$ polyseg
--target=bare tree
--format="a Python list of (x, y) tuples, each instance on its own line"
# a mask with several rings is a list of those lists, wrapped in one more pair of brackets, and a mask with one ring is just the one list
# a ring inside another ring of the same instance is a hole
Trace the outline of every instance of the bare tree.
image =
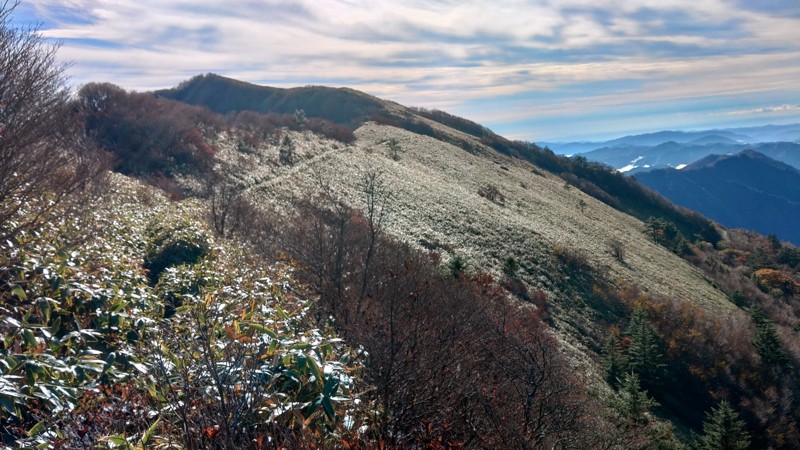
[(209, 202), (209, 220), (218, 234), (223, 237), (229, 237), (242, 232), (248, 227), (252, 227), (257, 220), (258, 212), (256, 207), (245, 197), (245, 187), (231, 179), (227, 172), (231, 169), (223, 169), (208, 175), (206, 179), (206, 196)]
[(11, 23), (11, 14), (19, 4), (18, 0), (0, 0), (0, 162), (0, 239), (7, 239), (50, 218), (51, 214), (76, 192), (83, 190), (91, 179), (102, 171), (96, 152), (72, 150), (84, 144), (71, 125), (77, 116), (68, 103), (69, 92), (66, 86), (65, 65), (55, 60), (58, 46), (47, 43), (37, 27), (15, 28)]
[(384, 221), (388, 212), (387, 206), (391, 199), (391, 193), (386, 184), (383, 171), (368, 168), (362, 175), (359, 185), (366, 203), (367, 237), (367, 244), (364, 256), (362, 279), (362, 284), (359, 299), (359, 311), (362, 300), (366, 297), (371, 265), (378, 244)]

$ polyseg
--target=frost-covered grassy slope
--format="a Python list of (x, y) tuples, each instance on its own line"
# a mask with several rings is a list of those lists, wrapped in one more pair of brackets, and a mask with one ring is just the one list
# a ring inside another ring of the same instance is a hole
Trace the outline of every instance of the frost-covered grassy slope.
[[(470, 266), (498, 273), (506, 257), (515, 257), (524, 268), (523, 277), (533, 288), (545, 290), (553, 302), (565, 301), (559, 289), (564, 280), (554, 279), (552, 252), (560, 248), (584, 254), (593, 266), (606, 270), (610, 280), (623, 280), (648, 292), (688, 300), (714, 310), (725, 310), (733, 306), (697, 270), (677, 256), (650, 241), (644, 233), (643, 223), (565, 185), (564, 181), (525, 162), (503, 156), (484, 146), (475, 155), (438, 140), (389, 126), (367, 123), (356, 131), (356, 145), (342, 146), (308, 134), (291, 133), (299, 160), (292, 168), (277, 165), (277, 148), (262, 147), (258, 156), (235, 155), (240, 161), (250, 157), (246, 166), (234, 163), (245, 171), (252, 193), (274, 199), (303, 192), (302, 186), (314, 186), (321, 180), (350, 203), (363, 206), (363, 195), (358, 186), (364, 172), (381, 172), (392, 196), (387, 229), (402, 240), (416, 245), (433, 243), (444, 257), (463, 256)], [(478, 194), (480, 188), (494, 185), (505, 198), (504, 204), (490, 201)], [(608, 243), (612, 238), (623, 242), (626, 250), (624, 264), (610, 254)], [(392, 158), (389, 143), (393, 138), (399, 145), (399, 159)], [(234, 161), (235, 150), (230, 149), (225, 160)]]

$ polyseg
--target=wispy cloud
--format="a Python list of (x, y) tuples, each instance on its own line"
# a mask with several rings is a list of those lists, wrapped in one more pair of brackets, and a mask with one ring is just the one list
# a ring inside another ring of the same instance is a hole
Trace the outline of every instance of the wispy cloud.
[[(231, 0), (226, 2), (173, 0), (29, 0), (24, 4), (31, 17), (44, 23), (46, 36), (64, 41), (60, 56), (73, 62), (71, 73), (74, 82), (109, 81), (130, 89), (152, 89), (170, 86), (199, 73), (214, 72), (252, 82), (283, 86), (313, 84), (346, 85), (407, 104), (446, 109), (483, 122), (494, 129), (529, 139), (566, 137), (563, 132), (598, 133), (634, 126), (635, 112), (646, 108), (651, 121), (662, 111), (663, 127), (673, 127), (677, 108), (685, 104), (687, 119), (698, 102), (717, 105), (720, 111), (756, 109), (758, 104), (800, 103), (800, 19), (796, 0), (769, 0), (770, 8), (753, 6), (743, 0), (626, 0), (499, 0), (495, 2), (409, 0), (403, 3), (386, 0), (267, 1)], [(553, 118), (569, 123), (561, 132)], [(627, 117), (614, 126), (613, 117)]]
[(800, 104), (781, 104), (783, 105), (763, 106), (758, 108), (739, 110), (726, 112), (727, 115), (743, 115), (766, 114), (771, 114), (791, 112), (796, 112), (800, 111)]

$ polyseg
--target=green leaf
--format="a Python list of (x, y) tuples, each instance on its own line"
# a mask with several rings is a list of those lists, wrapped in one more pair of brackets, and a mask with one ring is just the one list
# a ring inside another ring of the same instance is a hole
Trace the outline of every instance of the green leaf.
[(327, 417), (331, 420), (333, 420), (335, 416), (335, 413), (330, 397), (323, 397), (322, 400), (322, 405), (325, 411)]
[(307, 356), (303, 354), (300, 354), (296, 355), (296, 366), (299, 371), (304, 372), (307, 366)]
[(251, 327), (255, 330), (266, 334), (271, 337), (271, 338), (276, 339), (278, 338), (278, 334), (274, 331), (263, 325), (251, 322), (249, 324), (250, 328)]
[(109, 436), (107, 439), (109, 443), (115, 447), (120, 446), (127, 448), (131, 447), (130, 446), (124, 435), (115, 435), (113, 436)]
[(38, 347), (38, 343), (33, 333), (30, 329), (24, 329), (23, 331), (23, 335), (26, 345), (30, 348), (34, 348)]
[(275, 305), (275, 309), (281, 317), (285, 320), (289, 320), (290, 317), (289, 316), (285, 311), (285, 310), (280, 307), (279, 305)]
[(311, 356), (307, 357), (307, 362), (311, 370), (311, 373), (316, 377), (317, 381), (321, 382), (324, 378), (322, 372), (317, 364), (315, 359)]
[(12, 399), (12, 398), (2, 395), (0, 395), (0, 405), (6, 412), (12, 416), (19, 417), (17, 409)]
[(22, 301), (23, 301), (27, 300), (27, 296), (24, 290), (21, 285), (17, 285), (12, 289), (12, 293), (16, 296)]
[(54, 335), (56, 335), (59, 331), (61, 327), (61, 316), (57, 317), (53, 323), (50, 328), (50, 332)]
[(43, 317), (42, 323), (45, 324), (49, 323), (50, 319), (51, 311), (51, 306), (49, 300), (43, 297), (38, 300), (38, 305)]
[(133, 362), (130, 362), (131, 366), (132, 366), (137, 370), (142, 373), (147, 373), (148, 369), (148, 368), (145, 364)]
[(110, 352), (105, 361), (106, 365), (106, 369), (107, 368), (113, 365), (116, 360), (116, 353), (114, 352)]
[(340, 383), (339, 378), (331, 377), (326, 380), (325, 385), (323, 389), (323, 394), (325, 397), (329, 397), (333, 395), (337, 390)]
[(46, 430), (46, 426), (44, 422), (45, 421), (41, 421), (36, 424), (28, 431), (28, 435), (29, 437), (33, 437), (37, 436), (41, 434)]
[(159, 417), (148, 429), (144, 434), (140, 442), (145, 447), (161, 422), (161, 418)]

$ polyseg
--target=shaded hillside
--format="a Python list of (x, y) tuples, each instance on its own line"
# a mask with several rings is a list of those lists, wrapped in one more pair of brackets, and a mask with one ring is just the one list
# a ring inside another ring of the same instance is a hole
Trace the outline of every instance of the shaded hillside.
[(718, 154), (732, 154), (748, 149), (752, 149), (781, 162), (800, 168), (800, 144), (789, 142), (772, 142), (751, 144), (718, 142), (706, 143), (696, 143), (679, 143), (671, 141), (652, 146), (631, 145), (607, 146), (580, 155), (590, 160), (607, 164), (622, 172), (635, 173), (649, 170), (682, 167), (709, 155)]
[(589, 195), (621, 211), (643, 220), (653, 217), (665, 218), (674, 223), (685, 235), (715, 243), (721, 238), (710, 220), (690, 211), (677, 207), (672, 203), (627, 175), (618, 172), (606, 165), (589, 161), (581, 156), (572, 158), (556, 155), (551, 151), (540, 148), (534, 144), (508, 141), (499, 137), (488, 144), (502, 153), (517, 157), (558, 175), (568, 184), (575, 186)]
[(800, 170), (774, 160), (754, 151), (743, 151), (734, 155), (714, 155), (706, 157), (680, 170), (668, 169), (636, 174), (638, 180), (656, 190), (676, 203), (699, 212), (729, 227), (740, 227), (755, 230), (764, 234), (776, 234), (781, 238), (800, 245)]
[(384, 108), (384, 102), (368, 95), (351, 89), (311, 86), (285, 89), (254, 85), (213, 74), (197, 76), (172, 89), (157, 91), (156, 96), (182, 101), (186, 103), (205, 106), (218, 113), (223, 114), (248, 110), (261, 113), (291, 114), (298, 110), (303, 110), (308, 117), (322, 117), (339, 124), (356, 125)]

